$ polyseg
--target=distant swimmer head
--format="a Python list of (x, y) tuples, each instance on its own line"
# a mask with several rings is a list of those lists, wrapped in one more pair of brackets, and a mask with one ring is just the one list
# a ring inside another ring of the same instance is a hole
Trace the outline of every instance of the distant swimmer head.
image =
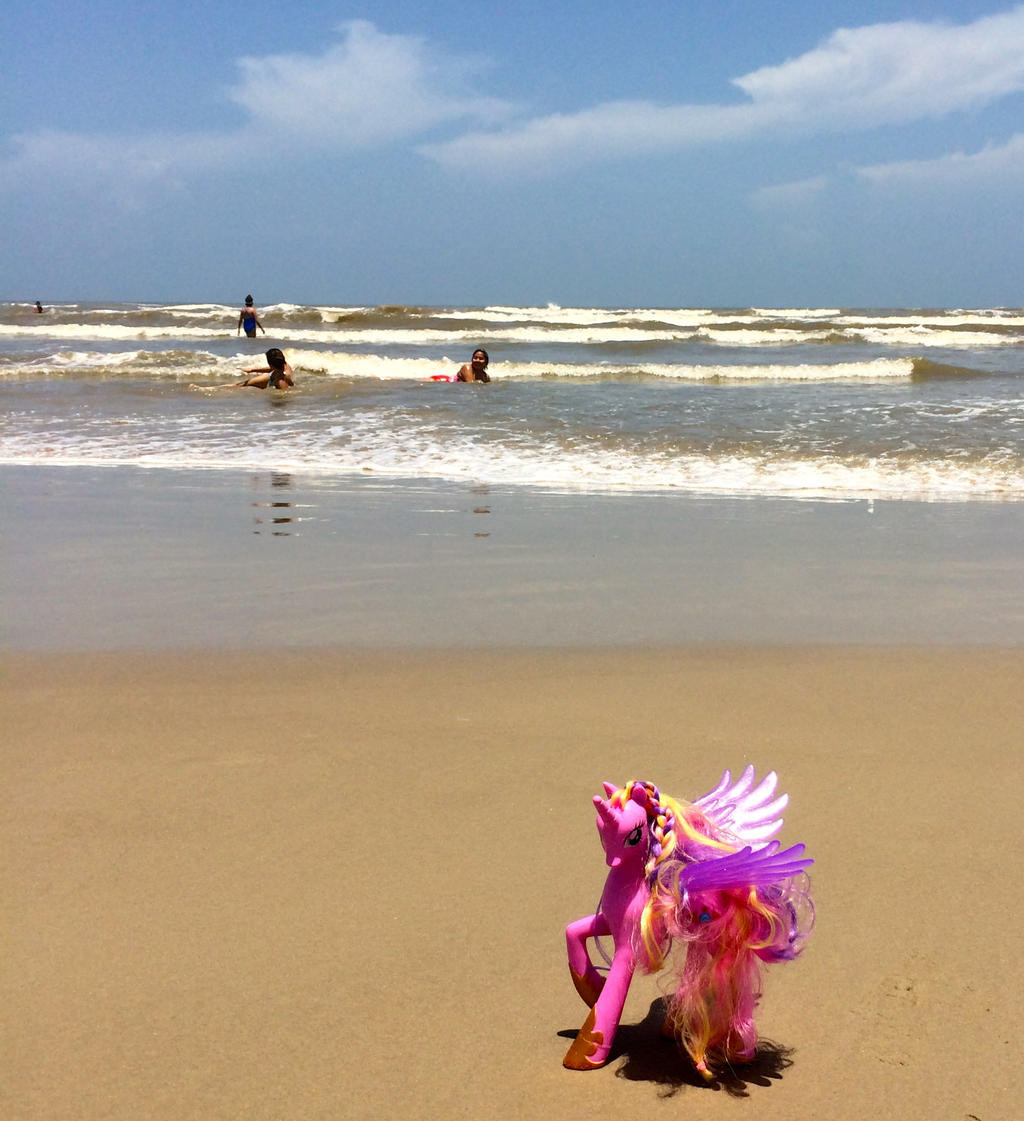
[(245, 304), (248, 308), (253, 306), (253, 296), (250, 294), (245, 297)]
[(489, 356), (487, 351), (482, 348), (478, 348), (473, 352), (472, 359), (473, 363), (477, 363), (478, 356), (482, 356), (482, 365), (485, 369), (489, 362)]
[(278, 348), (271, 348), (266, 351), (265, 355), (268, 365), (276, 370), (283, 370), (286, 362), (283, 352)]

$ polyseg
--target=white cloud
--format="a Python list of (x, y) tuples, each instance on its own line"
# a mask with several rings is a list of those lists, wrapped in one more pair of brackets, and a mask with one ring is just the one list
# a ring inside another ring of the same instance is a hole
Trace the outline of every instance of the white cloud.
[(0, 156), (0, 187), (13, 188), (40, 177), (64, 179), (70, 186), (92, 191), (103, 184), (117, 202), (130, 202), (145, 185), (173, 183), (251, 160), (254, 146), (342, 152), (388, 144), (406, 136), (423, 134), (444, 123), (494, 123), (509, 116), (511, 104), (471, 93), (467, 83), (477, 66), (475, 61), (433, 50), (419, 38), (384, 34), (365, 21), (353, 21), (340, 27), (340, 41), (318, 55), (281, 55), (240, 59), (241, 80), (228, 93), (247, 113), (239, 125), (214, 132), (147, 133), (143, 136), (81, 134), (52, 130), (10, 137), (7, 157)]
[(781, 120), (812, 125), (863, 127), (917, 120), (980, 107), (1024, 89), (1024, 6), (1007, 12), (985, 17), (965, 26), (905, 21), (836, 31), (822, 46), (780, 66), (764, 68), (735, 80), (735, 84), (750, 96), (755, 105), (772, 105)]
[(241, 59), (242, 82), (230, 91), (232, 98), (251, 114), (258, 127), (324, 144), (356, 146), (374, 145), (426, 131), (446, 122), (465, 120), (490, 124), (509, 117), (511, 105), (498, 99), (477, 97), (465, 85), (464, 77), (478, 67), (473, 61), (442, 56), (418, 38), (381, 33), (369, 22), (358, 20), (343, 25), (343, 40), (318, 56), (292, 54)]
[(495, 170), (513, 166), (521, 170), (546, 171), (566, 163), (655, 152), (669, 148), (742, 136), (751, 131), (753, 114), (730, 107), (706, 106), (659, 106), (643, 101), (610, 102), (573, 114), (558, 114), (537, 118), (504, 131), (469, 133), (449, 141), (420, 146), (420, 152), (448, 166), (478, 165)]
[(127, 177), (140, 180), (155, 179), (175, 174), (180, 167), (210, 169), (232, 162), (244, 152), (244, 146), (232, 144), (228, 138), (211, 134), (168, 134), (136, 138), (94, 134), (79, 134), (53, 130), (13, 136), (14, 155), (6, 162), (7, 170), (29, 175), (35, 172), (46, 172), (59, 165), (88, 185), (116, 177)]
[(919, 192), (925, 189), (941, 190), (967, 188), (973, 191), (986, 188), (1020, 190), (1024, 185), (1024, 133), (1015, 133), (1006, 143), (988, 145), (974, 153), (955, 152), (928, 159), (897, 161), (844, 169), (830, 175), (823, 174), (796, 181), (763, 187), (752, 192), (748, 198), (755, 207), (767, 210), (803, 209), (814, 200), (855, 180), (866, 181), (876, 186)]
[(641, 101), (605, 103), (579, 113), (539, 117), (499, 131), (469, 133), (450, 141), (422, 146), (421, 152), (445, 164), (456, 165), (478, 162), (491, 168), (542, 171), (583, 161), (686, 147), (714, 141), (807, 135), (827, 131), (871, 128), (883, 124), (902, 123), (975, 109), (1024, 90), (1024, 5), (959, 26), (905, 21), (837, 31), (815, 50), (776, 66), (763, 68), (734, 80), (750, 99), (745, 104), (725, 106), (660, 106)]
[(145, 137), (129, 137), (48, 130), (12, 137), (10, 156), (0, 159), (0, 189), (32, 189), (35, 183), (57, 183), (94, 201), (105, 200), (116, 207), (129, 210), (141, 207), (155, 184), (166, 190), (178, 190), (196, 175), (234, 166), (246, 158), (252, 148), (242, 135), (190, 134), (157, 134)]
[(883, 189), (889, 188), (910, 199), (920, 201), (923, 192), (931, 191), (951, 194), (962, 188), (976, 197), (979, 191), (991, 191), (1017, 199), (1024, 185), (1024, 133), (1015, 133), (1006, 143), (989, 145), (974, 153), (955, 152), (929, 159), (894, 161), (881, 164), (839, 169), (834, 173), (764, 187), (751, 192), (748, 200), (756, 209), (771, 211), (776, 218), (784, 218), (787, 213), (796, 213), (806, 217), (817, 200), (826, 199), (829, 207), (835, 208), (840, 192), (858, 181)]
[(819, 175), (800, 180), (763, 187), (751, 193), (750, 200), (756, 207), (764, 209), (803, 209), (813, 200), (821, 195), (830, 184), (829, 176)]
[[(342, 153), (426, 137), (447, 125), (475, 129), (451, 140), (421, 144), (419, 150), (444, 165), (520, 173), (543, 172), (578, 163), (750, 139), (769, 140), (913, 121), (976, 108), (1024, 91), (1024, 5), (962, 25), (905, 21), (837, 31), (815, 49), (779, 65), (763, 68), (734, 80), (748, 100), (730, 105), (660, 105), (640, 100), (612, 100), (575, 113), (543, 115), (497, 128), (517, 112), (511, 102), (475, 94), (471, 84), (481, 70), (475, 59), (448, 54), (418, 37), (384, 33), (361, 19), (340, 26), (337, 38), (318, 53), (243, 58), (229, 96), (243, 111), (241, 121), (218, 130), (124, 136), (46, 131), (12, 137), (0, 157), (0, 189), (52, 177), (92, 191), (102, 183), (119, 199), (157, 183), (179, 182), (251, 160), (254, 142), (295, 153), (312, 150)], [(996, 167), (998, 149), (985, 154), (947, 156), (949, 175)], [(815, 179), (767, 189), (755, 200), (767, 206), (795, 191), (821, 190)], [(912, 175), (910, 165), (894, 164), (861, 172), (866, 179)]]
[(1000, 183), (1024, 186), (1024, 133), (1017, 133), (1004, 144), (987, 146), (974, 154), (954, 152), (935, 159), (900, 161), (858, 168), (857, 175), (876, 184), (891, 184), (915, 186), (973, 186)]

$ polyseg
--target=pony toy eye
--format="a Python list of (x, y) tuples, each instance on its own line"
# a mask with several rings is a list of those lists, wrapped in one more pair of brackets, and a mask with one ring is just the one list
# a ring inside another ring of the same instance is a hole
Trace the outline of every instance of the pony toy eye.
[(642, 835), (642, 828), (638, 825), (629, 834), (626, 839), (626, 844), (630, 846), (636, 846), (640, 842)]

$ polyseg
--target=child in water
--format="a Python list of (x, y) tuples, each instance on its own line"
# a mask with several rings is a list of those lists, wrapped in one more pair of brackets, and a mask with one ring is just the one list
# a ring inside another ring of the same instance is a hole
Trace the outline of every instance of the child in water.
[(487, 367), (489, 363), (489, 355), (483, 348), (479, 348), (472, 354), (471, 363), (463, 365), (456, 376), (456, 380), (460, 382), (489, 382), (490, 378), (487, 372)]
[(246, 368), (242, 372), (248, 375), (255, 375), (242, 381), (213, 386), (190, 385), (190, 388), (198, 389), (207, 388), (241, 388), (246, 387), (262, 389), (283, 389), (295, 386), (291, 367), (280, 348), (270, 348), (266, 352), (267, 365), (262, 367)]
[(257, 375), (237, 384), (237, 387), (251, 387), (263, 389), (267, 388), (280, 389), (294, 386), (292, 375), (292, 370), (282, 351), (277, 348), (271, 348), (266, 351), (265, 355), (268, 365), (264, 367), (248, 368), (242, 372)]

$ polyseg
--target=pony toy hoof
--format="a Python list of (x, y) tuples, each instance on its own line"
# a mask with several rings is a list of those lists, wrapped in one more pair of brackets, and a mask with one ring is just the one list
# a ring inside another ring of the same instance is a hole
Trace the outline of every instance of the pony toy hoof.
[[(755, 786), (754, 768), (748, 766), (734, 783), (728, 770), (714, 789), (689, 804), (665, 796), (650, 782), (634, 781), (619, 789), (605, 782), (605, 798), (594, 796), (598, 829), (609, 870), (598, 910), (565, 928), (570, 971), (577, 993), (592, 1009), (563, 1062), (569, 1069), (596, 1069), (607, 1061), (635, 969), (652, 974), (661, 969), (674, 942), (683, 946), (663, 1033), (678, 1039), (704, 1077), (715, 1077), (708, 1065), (709, 1052), (737, 1062), (749, 1061), (756, 1053), (757, 1033), (752, 1016), (761, 992), (762, 965), (795, 959), (813, 928), (814, 913), (805, 869), (813, 863), (799, 844), (783, 850), (773, 837), (781, 828), (787, 795), (775, 796), (777, 779), (773, 771)], [(586, 942), (608, 934), (615, 947), (606, 978), (591, 963)]]
[(563, 1065), (569, 1069), (582, 1070), (597, 1069), (605, 1064), (608, 1048), (602, 1047), (603, 1041), (602, 1032), (594, 1030), (595, 1022), (595, 1012), (593, 1007), (583, 1026), (563, 1059)]

